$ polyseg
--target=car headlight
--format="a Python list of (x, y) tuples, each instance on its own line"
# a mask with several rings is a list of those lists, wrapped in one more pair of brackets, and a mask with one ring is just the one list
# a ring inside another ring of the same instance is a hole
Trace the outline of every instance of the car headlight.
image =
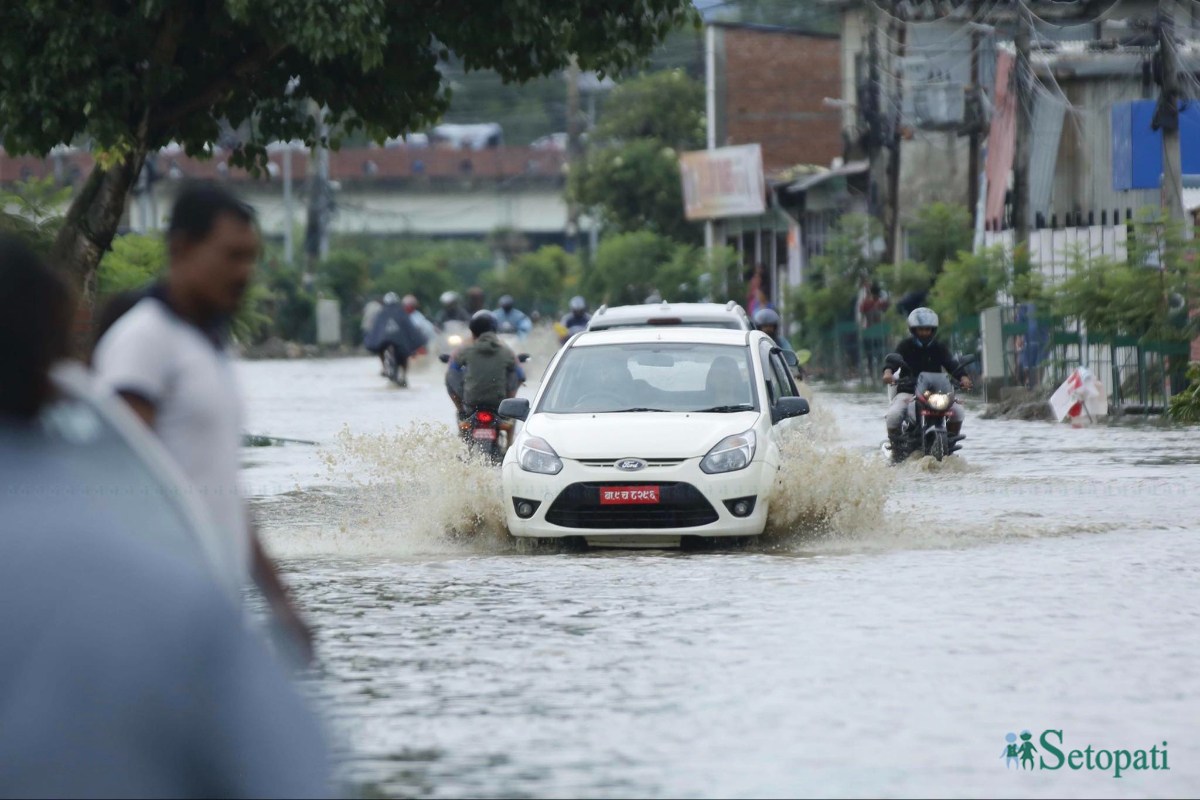
[(942, 393), (933, 393), (928, 396), (927, 401), (931, 408), (938, 411), (944, 411), (950, 406), (950, 398), (948, 394)]
[(518, 448), (518, 462), (522, 469), (526, 471), (542, 474), (555, 475), (563, 469), (563, 463), (554, 450), (545, 440), (538, 437), (529, 436), (521, 441)]
[(708, 474), (726, 473), (746, 468), (751, 462), (755, 453), (756, 437), (753, 429), (743, 433), (727, 437), (713, 447), (700, 463), (701, 470)]
[(462, 344), (462, 337), (457, 334), (453, 334), (448, 337), (448, 344), (452, 347), (456, 347)]

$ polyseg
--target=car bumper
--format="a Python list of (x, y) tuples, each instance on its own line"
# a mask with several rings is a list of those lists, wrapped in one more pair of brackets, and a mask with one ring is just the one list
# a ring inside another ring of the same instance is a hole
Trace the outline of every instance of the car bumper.
[[(504, 502), (509, 533), (517, 537), (559, 539), (566, 537), (584, 537), (589, 544), (628, 547), (657, 547), (678, 545), (682, 536), (711, 537), (759, 536), (765, 528), (768, 514), (768, 496), (778, 467), (758, 459), (744, 470), (716, 475), (705, 474), (699, 469), (700, 457), (669, 466), (650, 466), (637, 472), (624, 472), (610, 465), (594, 466), (570, 459), (563, 459), (564, 467), (557, 475), (542, 475), (522, 470), (512, 457), (503, 466)], [(631, 507), (602, 507), (584, 500), (571, 506), (585, 511), (588, 520), (572, 519), (564, 525), (563, 503), (556, 506), (556, 501), (581, 494), (578, 487), (596, 485), (690, 487), (695, 493), (687, 492), (693, 498), (702, 498), (716, 518), (703, 524), (684, 524), (661, 520), (650, 527), (622, 520), (623, 513), (634, 513)], [(753, 511), (745, 517), (736, 516), (724, 502), (754, 497)], [(532, 501), (538, 507), (528, 519), (522, 519), (515, 511), (520, 500)]]

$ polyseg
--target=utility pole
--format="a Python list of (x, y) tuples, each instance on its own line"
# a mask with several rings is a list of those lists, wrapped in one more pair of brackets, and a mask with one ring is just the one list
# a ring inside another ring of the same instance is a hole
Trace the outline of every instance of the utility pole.
[[(716, 149), (716, 77), (715, 28), (709, 23), (705, 30), (706, 105), (706, 149), (710, 153)], [(715, 244), (715, 223), (711, 218), (704, 221), (704, 242), (707, 259), (706, 263), (710, 264)]]
[(290, 266), (294, 260), (294, 215), (292, 161), (292, 147), (289, 141), (284, 150), (282, 156), (282, 169), (284, 216), (284, 261)]
[(1159, 0), (1157, 25), (1159, 66), (1161, 72), (1159, 97), (1155, 117), (1156, 126), (1162, 130), (1162, 152), (1163, 172), (1161, 190), (1162, 206), (1172, 222), (1184, 222), (1185, 216), (1182, 195), (1182, 172), (1178, 107), (1180, 94), (1178, 82), (1179, 67), (1175, 49), (1173, 12), (1171, 0)]
[[(897, 265), (900, 261), (900, 222), (899, 205), (902, 138), (901, 134), (903, 102), (903, 85), (900, 72), (903, 68), (893, 61), (896, 87), (895, 92), (895, 108), (889, 146), (887, 203), (885, 212), (886, 222), (886, 262)], [(898, 43), (898, 58), (902, 60), (905, 54), (907, 25), (903, 20), (899, 25), (896, 39)]]
[(311, 281), (316, 271), (316, 265), (327, 257), (329, 248), (328, 235), (328, 228), (333, 209), (332, 193), (329, 178), (329, 155), (326, 143), (329, 130), (325, 120), (325, 109), (317, 109), (318, 121), (318, 139), (312, 155), (315, 168), (310, 180), (309, 201), (305, 241), (305, 249), (307, 257), (307, 273), (305, 277), (306, 282)]
[[(969, 149), (968, 156), (968, 191), (967, 206), (972, 216), (972, 231), (978, 222), (976, 218), (979, 199), (981, 161), (981, 151), (980, 142), (981, 138), (980, 121), (977, 117), (971, 126), (968, 138)], [(982, 38), (978, 30), (973, 29), (971, 45), (971, 83), (975, 97), (978, 101), (977, 109), (982, 110), (982, 90), (979, 84), (979, 54)], [(973, 4), (971, 11), (974, 17), (975, 8)]]
[[(580, 75), (576, 57), (572, 55), (566, 75), (567, 85), (567, 103), (568, 161), (572, 168), (577, 166), (582, 155), (580, 122), (581, 121), (579, 79)], [(580, 214), (578, 204), (572, 200), (569, 204), (567, 229), (568, 239), (568, 251), (575, 252), (578, 248), (578, 222)]]
[(1014, 42), (1016, 55), (1013, 73), (1016, 84), (1016, 124), (1013, 171), (1013, 182), (1012, 223), (1014, 231), (1013, 248), (1028, 242), (1030, 234), (1029, 225), (1029, 179), (1033, 98), (1031, 89), (1035, 79), (1030, 59), (1030, 47), (1032, 28), (1031, 13), (1018, 1), (1017, 8), (1017, 28)]
[(868, 83), (864, 114), (867, 125), (867, 150), (869, 166), (868, 179), (868, 209), (870, 215), (886, 225), (884, 214), (887, 181), (886, 168), (882, 152), (883, 137), (881, 112), (878, 28), (878, 10), (874, 3), (867, 3), (867, 10), (869, 30), (868, 43)]

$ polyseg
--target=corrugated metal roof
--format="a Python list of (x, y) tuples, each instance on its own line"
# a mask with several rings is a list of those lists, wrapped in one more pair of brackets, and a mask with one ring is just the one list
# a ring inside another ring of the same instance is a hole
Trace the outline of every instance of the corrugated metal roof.
[(841, 177), (865, 173), (869, 168), (869, 162), (865, 160), (849, 162), (840, 167), (830, 169), (806, 176), (787, 185), (784, 190), (791, 193), (805, 192), (834, 177)]

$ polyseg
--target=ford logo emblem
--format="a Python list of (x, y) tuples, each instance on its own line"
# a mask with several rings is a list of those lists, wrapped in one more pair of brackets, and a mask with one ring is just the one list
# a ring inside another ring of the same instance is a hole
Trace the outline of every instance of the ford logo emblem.
[(634, 458), (628, 458), (617, 461), (615, 464), (616, 468), (625, 471), (639, 471), (647, 466), (646, 462), (642, 460)]

